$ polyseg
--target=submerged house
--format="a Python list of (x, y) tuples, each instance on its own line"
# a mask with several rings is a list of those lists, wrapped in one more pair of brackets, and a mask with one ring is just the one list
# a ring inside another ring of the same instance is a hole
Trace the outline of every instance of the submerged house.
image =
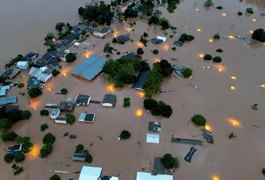
[(160, 174), (152, 175), (151, 173), (145, 172), (137, 172), (136, 179), (137, 180), (171, 180), (175, 179), (173, 177), (173, 175), (164, 174)]
[(132, 88), (134, 89), (143, 91), (144, 89), (145, 84), (148, 77), (151, 71), (149, 70), (144, 71), (139, 72), (139, 74), (138, 74), (136, 82), (133, 84)]
[(28, 75), (29, 75), (29, 79), (27, 85), (28, 85), (28, 89), (37, 88), (43, 88), (48, 81), (52, 78), (52, 73), (48, 73), (46, 72), (47, 68), (47, 67), (38, 68), (32, 67), (29, 72)]
[(50, 115), (51, 120), (52, 119), (56, 119), (60, 114), (60, 109), (53, 109)]
[(130, 40), (130, 39), (129, 35), (121, 35), (117, 37), (117, 41), (119, 44), (123, 44), (128, 41)]
[(79, 122), (90, 122), (91, 123), (95, 121), (95, 119), (96, 115), (92, 113), (81, 113), (79, 117)]
[(13, 146), (8, 148), (7, 152), (11, 154), (12, 155), (14, 155), (22, 151), (22, 149), (23, 145), (21, 144), (17, 144), (19, 145), (15, 145)]
[(148, 131), (153, 132), (161, 132), (161, 123), (159, 122), (149, 122), (148, 127)]
[(88, 58), (86, 59), (81, 63), (77, 66), (73, 68), (71, 73), (74, 75), (90, 81), (96, 77), (103, 69), (104, 64), (106, 63), (106, 59), (104, 57), (95, 55)]
[(76, 149), (72, 157), (72, 160), (77, 161), (85, 161), (86, 157), (88, 153), (87, 151), (82, 149), (83, 150), (79, 149)]
[(162, 36), (158, 36), (156, 37), (151, 39), (151, 42), (154, 44), (159, 44), (167, 41), (167, 38)]
[(86, 95), (78, 94), (75, 99), (75, 102), (76, 106), (84, 105), (85, 106), (89, 105), (91, 98), (91, 96)]
[(94, 30), (92, 33), (94, 36), (102, 38), (106, 37), (111, 31), (111, 30), (107, 28), (103, 28), (100, 30)]
[(17, 103), (17, 96), (9, 96), (11, 97), (1, 98), (0, 99), (0, 106), (11, 104), (13, 104)]
[(119, 180), (119, 178), (118, 177), (110, 176), (101, 176), (102, 168), (102, 167), (83, 166), (80, 173), (79, 180)]
[(184, 76), (183, 73), (187, 68), (181, 65), (174, 64), (172, 65), (174, 72), (175, 70), (175, 73), (181, 76)]
[(8, 69), (1, 75), (5, 78), (12, 79), (17, 76), (20, 72), (20, 69), (15, 68), (11, 68), (9, 69)]
[(74, 107), (74, 103), (72, 102), (62, 102), (58, 105), (58, 109), (60, 109), (60, 111), (65, 112), (72, 112)]
[(117, 99), (117, 96), (112, 94), (106, 94), (103, 99), (102, 104), (102, 106), (107, 107), (114, 107), (116, 103)]
[(67, 118), (64, 116), (59, 116), (55, 118), (55, 123), (60, 124), (67, 124)]
[(20, 69), (24, 70), (29, 68), (29, 61), (19, 61), (16, 63), (16, 67), (19, 69)]

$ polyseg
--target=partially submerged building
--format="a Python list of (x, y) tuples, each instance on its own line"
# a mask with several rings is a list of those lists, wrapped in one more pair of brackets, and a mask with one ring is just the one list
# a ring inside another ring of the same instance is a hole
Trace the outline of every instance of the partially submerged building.
[(81, 113), (79, 117), (79, 122), (90, 122), (91, 123), (95, 121), (96, 115), (92, 113)]
[(72, 157), (72, 160), (77, 161), (85, 161), (86, 157), (88, 153), (86, 150), (80, 149), (76, 149)]
[(60, 124), (67, 124), (67, 118), (64, 116), (58, 116), (57, 118), (56, 116), (55, 123)]
[(173, 175), (162, 174), (158, 174), (154, 175), (148, 172), (137, 172), (136, 179), (137, 180), (171, 180), (175, 179), (173, 177)]
[(2, 75), (3, 77), (8, 79), (12, 79), (17, 76), (20, 72), (20, 69), (14, 68), (9, 68), (11, 69), (7, 69)]
[(144, 89), (145, 84), (148, 77), (151, 71), (149, 70), (144, 71), (139, 72), (139, 74), (138, 74), (136, 82), (133, 84), (132, 88), (134, 89), (143, 91)]
[(11, 104), (15, 104), (17, 101), (17, 96), (9, 96), (11, 97), (1, 98), (0, 99), (0, 106)]
[(16, 64), (16, 68), (20, 69), (25, 70), (29, 68), (29, 61), (18, 61)]
[(15, 145), (11, 147), (8, 148), (7, 152), (11, 154), (12, 155), (14, 155), (22, 151), (22, 150), (23, 145), (22, 144), (19, 144)]
[(76, 106), (84, 105), (85, 106), (89, 105), (89, 104), (91, 100), (91, 96), (86, 95), (78, 94), (75, 99), (75, 102)]
[(148, 131), (153, 132), (161, 132), (161, 123), (159, 122), (149, 122), (148, 127)]
[(85, 79), (90, 81), (96, 77), (103, 69), (104, 64), (106, 63), (106, 59), (101, 56), (94, 55), (89, 58), (86, 59), (81, 63), (77, 66), (73, 68), (72, 73), (74, 75)]
[(56, 119), (60, 114), (60, 109), (53, 109), (50, 115), (51, 120), (52, 119)]
[(118, 43), (120, 44), (124, 44), (126, 42), (130, 40), (130, 39), (129, 35), (121, 35), (116, 38)]
[(159, 144), (160, 140), (160, 136), (156, 134), (146, 134), (146, 143), (148, 143)]
[(83, 166), (81, 171), (80, 173), (79, 180), (119, 180), (119, 178), (118, 177), (110, 176), (101, 176), (102, 168), (102, 167)]
[(111, 31), (111, 30), (107, 28), (103, 28), (100, 30), (94, 30), (92, 33), (94, 36), (102, 38), (106, 37)]
[(112, 94), (105, 94), (102, 102), (102, 106), (107, 107), (114, 107), (116, 103), (117, 99), (117, 96)]
[(72, 102), (60, 102), (58, 106), (58, 109), (60, 109), (60, 111), (67, 112), (72, 112), (74, 107), (74, 103)]

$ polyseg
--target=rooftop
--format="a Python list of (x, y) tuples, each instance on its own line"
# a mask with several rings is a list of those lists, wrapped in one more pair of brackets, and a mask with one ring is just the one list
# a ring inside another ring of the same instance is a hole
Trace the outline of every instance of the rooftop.
[(91, 96), (86, 95), (78, 94), (75, 99), (75, 102), (77, 106), (84, 105), (88, 105), (90, 103), (91, 97)]
[(17, 96), (9, 96), (11, 97), (1, 98), (0, 99), (0, 106), (10, 104), (15, 104), (17, 101)]
[(144, 86), (149, 74), (150, 74), (150, 70), (148, 70), (144, 71), (139, 72), (139, 74), (138, 74), (136, 82), (134, 83), (132, 87), (133, 89), (142, 90), (144, 89)]
[(148, 131), (155, 132), (161, 132), (161, 123), (159, 122), (149, 122), (148, 127)]
[(173, 180), (173, 176), (171, 175), (166, 175), (162, 174), (152, 175), (151, 173), (145, 172), (137, 172), (137, 175), (136, 180)]
[(94, 55), (89, 58), (86, 59), (81, 63), (77, 66), (73, 68), (72, 73), (73, 74), (77, 76), (79, 76), (85, 79), (90, 80), (94, 79), (102, 70), (104, 65), (106, 61), (106, 59), (101, 56)]
[(116, 104), (117, 96), (112, 94), (105, 94), (103, 99), (102, 104), (104, 106), (114, 106)]
[(87, 166), (83, 166), (79, 177), (79, 180), (98, 180), (99, 176), (100, 177), (102, 169), (101, 167), (95, 167)]
[(79, 117), (79, 121), (86, 122), (94, 122), (95, 116), (95, 114), (89, 113), (81, 113)]
[(66, 111), (71, 112), (73, 110), (74, 104), (75, 103), (69, 102), (61, 102), (58, 106), (58, 108), (62, 111)]

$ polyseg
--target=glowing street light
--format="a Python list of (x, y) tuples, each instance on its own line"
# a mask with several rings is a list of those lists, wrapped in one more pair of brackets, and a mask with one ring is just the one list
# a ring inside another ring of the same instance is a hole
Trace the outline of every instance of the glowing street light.
[(213, 39), (209, 39), (208, 42), (212, 43), (213, 41)]
[(106, 90), (112, 92), (112, 93), (115, 92), (116, 88), (115, 88), (114, 84), (109, 84), (106, 86)]
[(203, 59), (205, 55), (203, 53), (199, 53), (198, 56), (199, 58)]
[(230, 86), (230, 90), (235, 91), (236, 91), (236, 87), (234, 86)]
[(255, 22), (258, 20), (255, 18), (253, 18), (252, 21)]
[(239, 127), (241, 126), (241, 122), (238, 120), (234, 118), (229, 118), (228, 121), (232, 126)]
[(205, 125), (205, 129), (208, 131), (212, 132), (212, 128), (208, 123)]
[(222, 13), (221, 16), (226, 17), (227, 15), (227, 13)]
[(136, 109), (135, 114), (137, 117), (141, 117), (143, 114), (143, 110), (141, 109)]
[(196, 29), (197, 32), (201, 32), (203, 30), (199, 28)]
[(231, 76), (230, 79), (233, 80), (237, 80), (237, 77), (235, 76)]

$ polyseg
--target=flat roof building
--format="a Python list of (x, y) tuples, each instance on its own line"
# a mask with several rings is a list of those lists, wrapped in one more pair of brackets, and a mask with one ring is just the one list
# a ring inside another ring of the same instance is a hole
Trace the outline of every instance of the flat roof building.
[(163, 174), (152, 175), (151, 173), (145, 172), (137, 172), (136, 180), (173, 180), (173, 175), (169, 175)]
[(86, 95), (78, 94), (75, 99), (75, 102), (76, 106), (85, 105), (89, 105), (91, 98), (91, 96)]
[(114, 107), (116, 103), (117, 99), (117, 96), (112, 94), (106, 94), (103, 99), (102, 104), (102, 106), (107, 107)]
[(82, 122), (94, 122), (96, 117), (96, 115), (91, 113), (81, 113), (79, 117), (79, 121)]
[(61, 111), (72, 112), (72, 111), (74, 107), (74, 103), (72, 102), (61, 102), (58, 106), (58, 107), (60, 110)]
[(144, 90), (144, 87), (147, 79), (151, 71), (149, 70), (144, 71), (139, 72), (139, 74), (138, 74), (136, 82), (133, 84), (132, 88), (138, 90)]

